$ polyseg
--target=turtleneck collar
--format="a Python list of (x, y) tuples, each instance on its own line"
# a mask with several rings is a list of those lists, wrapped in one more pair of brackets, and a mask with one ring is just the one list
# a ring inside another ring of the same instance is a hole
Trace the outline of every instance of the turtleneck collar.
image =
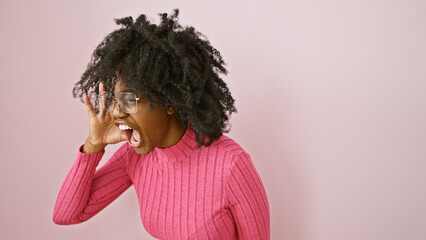
[(190, 125), (188, 125), (184, 134), (180, 140), (179, 141), (179, 142), (172, 146), (165, 148), (160, 148), (156, 147), (152, 152), (157, 156), (159, 161), (162, 162), (172, 162), (181, 161), (185, 160), (188, 156), (193, 151), (197, 148), (197, 143), (195, 139), (195, 134), (192, 130)]

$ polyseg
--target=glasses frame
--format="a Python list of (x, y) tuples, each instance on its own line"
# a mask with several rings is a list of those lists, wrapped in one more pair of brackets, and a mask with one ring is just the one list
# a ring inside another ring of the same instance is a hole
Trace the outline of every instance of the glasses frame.
[[(141, 98), (137, 97), (135, 93), (131, 92), (122, 92), (118, 94), (118, 97), (114, 98), (111, 99), (113, 100), (112, 105), (113, 107), (111, 111), (108, 111), (105, 107), (102, 100), (100, 99), (104, 93), (109, 93), (106, 91), (101, 91), (99, 95), (99, 101), (102, 108), (106, 110), (105, 111), (109, 112), (113, 112), (116, 107), (116, 103), (118, 102), (120, 107), (122, 111), (128, 114), (133, 114), (137, 112), (138, 110), (138, 102)], [(134, 112), (129, 112), (125, 110), (122, 104), (123, 103), (119, 101), (120, 96), (127, 94), (126, 95), (130, 94), (134, 95), (136, 98), (136, 108)]]

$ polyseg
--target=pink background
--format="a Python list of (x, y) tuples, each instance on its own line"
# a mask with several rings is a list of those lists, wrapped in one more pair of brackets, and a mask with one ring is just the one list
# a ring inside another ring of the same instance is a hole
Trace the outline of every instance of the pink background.
[[(266, 188), (270, 204), (272, 239), (311, 240), (402, 240), (426, 240), (426, 1), (404, 0), (387, 1), (373, 0), (329, 1), (300, 0), (288, 1), (136, 1), (9, 1), (0, 0), (0, 65), (1, 75), (0, 102), (1, 106), (0, 219), (0, 239), (153, 239), (145, 231), (141, 223), (136, 195), (132, 188), (92, 219), (79, 225), (59, 226), (52, 222), (53, 207), (60, 187), (75, 158), (78, 149), (88, 134), (88, 117), (83, 104), (72, 97), (71, 89), (83, 72), (93, 50), (104, 37), (115, 28), (114, 17), (137, 16), (144, 12), (157, 23), (159, 12), (170, 12), (176, 7), (180, 8), (180, 22), (184, 25), (192, 25), (207, 36), (210, 41), (222, 54), (228, 65), (229, 75), (225, 77), (235, 98), (239, 113), (233, 116), (231, 136), (249, 152)], [(102, 165), (117, 146), (109, 146)]]

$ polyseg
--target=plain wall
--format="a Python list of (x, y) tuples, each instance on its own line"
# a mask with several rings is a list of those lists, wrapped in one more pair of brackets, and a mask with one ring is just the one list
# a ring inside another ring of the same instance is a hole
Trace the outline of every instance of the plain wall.
[[(185, 1), (8, 1), (0, 0), (0, 67), (1, 73), (0, 102), (1, 109), (0, 214), (0, 239), (152, 239), (142, 227), (134, 187), (130, 188), (114, 202), (90, 220), (79, 225), (59, 226), (52, 222), (53, 207), (61, 185), (88, 133), (88, 116), (83, 104), (71, 94), (73, 84), (79, 80), (97, 44), (116, 27), (113, 18), (146, 14), (153, 22), (159, 23), (158, 13), (180, 8), (180, 24), (193, 26), (208, 37), (213, 46), (219, 50), (228, 66), (229, 74), (224, 77), (235, 99), (238, 112), (231, 119), (232, 131), (228, 134), (249, 152), (266, 188), (270, 206), (272, 239), (305, 240), (426, 240), (426, 2), (421, 0), (398, 0), (392, 1), (370, 0), (332, 1), (328, 0), (260, 1), (245, 0)], [(102, 165), (117, 147), (109, 146)]]

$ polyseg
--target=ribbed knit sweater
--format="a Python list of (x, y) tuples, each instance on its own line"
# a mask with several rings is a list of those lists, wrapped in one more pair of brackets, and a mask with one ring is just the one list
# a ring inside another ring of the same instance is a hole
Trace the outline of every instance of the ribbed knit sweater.
[(186, 132), (177, 144), (167, 148), (154, 148), (148, 155), (139, 155), (127, 143), (123, 144), (105, 164), (96, 169), (105, 151), (98, 153), (81, 153), (83, 145), (79, 149), (76, 160), (67, 175), (60, 190), (54, 207), (53, 222), (60, 225), (67, 225), (81, 223), (91, 218), (121, 195), (128, 188), (133, 185), (137, 194), (143, 226), (149, 234), (158, 239), (270, 239), (270, 217), (269, 206), (263, 183), (248, 153), (230, 137), (223, 135), (208, 147), (196, 148), (195, 133), (188, 127)]

